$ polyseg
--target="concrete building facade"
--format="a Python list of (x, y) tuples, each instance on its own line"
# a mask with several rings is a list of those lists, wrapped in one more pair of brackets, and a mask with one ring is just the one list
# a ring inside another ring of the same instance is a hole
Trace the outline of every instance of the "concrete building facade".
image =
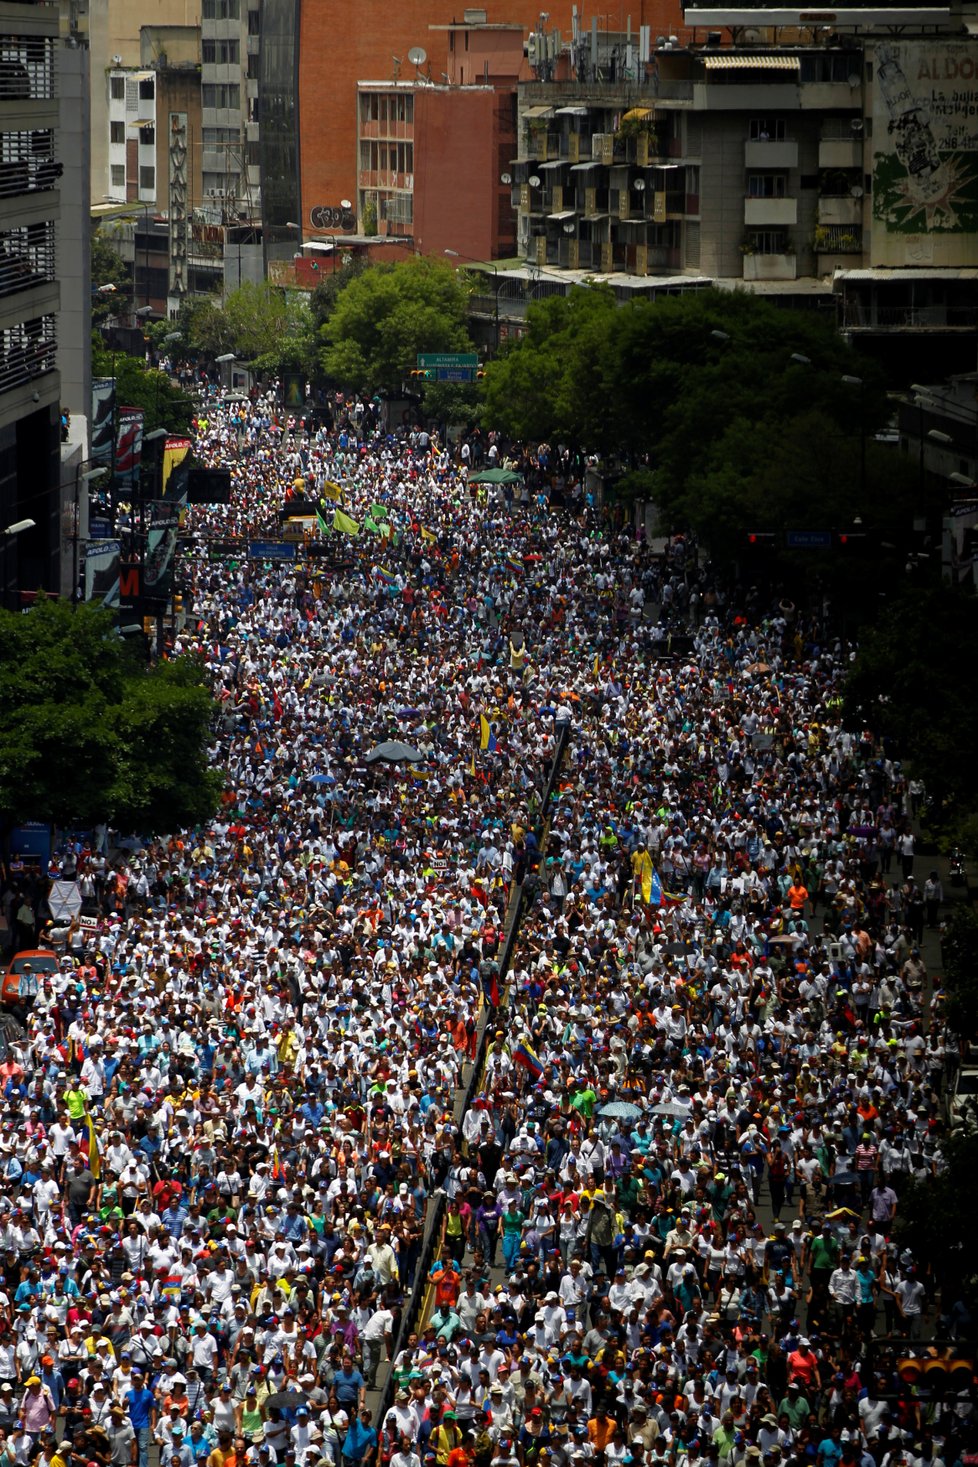
[[(56, 589), (60, 582), (60, 376), (57, 366), (57, 324), (60, 299), (56, 262), (60, 167), (55, 148), (59, 123), (58, 80), (59, 12), (54, 4), (23, 5), (0, 0), (0, 597), (7, 606), (16, 605), (22, 589)], [(8, 527), (32, 520), (34, 527), (8, 534)]]

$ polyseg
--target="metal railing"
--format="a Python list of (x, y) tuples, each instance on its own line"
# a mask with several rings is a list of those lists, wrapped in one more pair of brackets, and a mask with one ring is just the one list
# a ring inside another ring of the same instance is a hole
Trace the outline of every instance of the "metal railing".
[(919, 307), (879, 306), (862, 309), (855, 303), (846, 303), (843, 310), (843, 326), (848, 329), (901, 328), (931, 329), (952, 327), (957, 329), (978, 328), (978, 307), (968, 306), (954, 306), (939, 304)]

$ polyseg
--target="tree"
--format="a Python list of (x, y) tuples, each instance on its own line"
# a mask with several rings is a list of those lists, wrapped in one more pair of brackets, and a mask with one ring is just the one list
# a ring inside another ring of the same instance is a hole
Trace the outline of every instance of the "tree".
[(466, 326), (468, 288), (448, 264), (417, 255), (396, 264), (375, 266), (345, 284), (321, 332), (324, 345), (320, 358), (327, 377), (344, 386), (365, 393), (396, 391), (414, 365), (418, 352), (464, 352), (472, 349)]
[(92, 299), (92, 322), (96, 324), (128, 305), (131, 298), (131, 268), (113, 246), (100, 225), (91, 231), (90, 264)]
[(971, 905), (962, 905), (955, 909), (946, 925), (941, 946), (942, 961), (944, 965), (945, 1011), (950, 1029), (963, 1043), (968, 1044), (978, 1041), (978, 914)]
[(110, 351), (99, 333), (92, 333), (92, 372), (94, 377), (114, 377), (116, 382), (116, 400), (118, 405), (143, 409), (144, 415), (144, 434), (150, 433), (161, 426), (179, 434), (188, 432), (195, 408), (193, 403), (166, 373), (147, 366), (144, 361), (120, 351)]
[(973, 755), (978, 742), (978, 600), (946, 585), (937, 584), (927, 587), (912, 587), (888, 601), (878, 621), (865, 631), (845, 688), (843, 714), (848, 727), (884, 733), (926, 786), (935, 819), (952, 832), (978, 810), (978, 766)]
[(116, 634), (110, 612), (89, 602), (74, 608), (65, 602), (41, 600), (26, 617), (0, 610), (0, 805), (10, 822), (28, 818), (70, 827), (112, 820), (119, 828), (147, 835), (209, 820), (218, 808), (222, 776), (208, 767), (205, 742), (214, 707), (202, 666), (190, 658), (146, 669), (132, 648)]
[(963, 1301), (973, 1315), (978, 1305), (978, 1259), (969, 1242), (978, 1204), (978, 1132), (965, 1126), (959, 1133), (941, 1140), (941, 1148), (945, 1165), (940, 1174), (913, 1181), (900, 1195), (895, 1225), (895, 1238), (899, 1247), (908, 1247), (920, 1265), (930, 1270), (941, 1293), (942, 1312), (946, 1315), (956, 1301)]

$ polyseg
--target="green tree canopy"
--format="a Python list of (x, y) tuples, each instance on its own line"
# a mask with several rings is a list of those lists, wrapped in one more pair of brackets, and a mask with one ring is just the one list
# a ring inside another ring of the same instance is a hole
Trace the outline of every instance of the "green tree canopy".
[(90, 264), (92, 295), (92, 321), (96, 324), (128, 307), (131, 301), (131, 267), (118, 252), (102, 227), (98, 226), (91, 231), (90, 254)]
[(953, 828), (978, 811), (978, 767), (974, 752), (978, 744), (978, 599), (939, 583), (929, 587), (913, 587), (887, 601), (885, 612), (864, 634), (846, 686), (843, 712), (849, 727), (886, 732), (942, 810), (945, 824)]
[(396, 390), (413, 367), (418, 352), (463, 351), (472, 350), (466, 326), (467, 286), (448, 264), (418, 255), (396, 264), (373, 266), (344, 285), (322, 330), (322, 368), (330, 379), (353, 389), (368, 392)]
[(214, 707), (201, 664), (187, 658), (146, 668), (132, 647), (115, 633), (111, 614), (90, 602), (73, 608), (66, 602), (41, 600), (27, 616), (0, 611), (0, 805), (9, 820), (34, 819), (69, 827), (110, 820), (121, 829), (151, 835), (211, 819), (218, 805), (222, 776), (207, 765), (206, 742)]
[[(607, 461), (645, 472), (664, 527), (698, 529), (717, 554), (733, 554), (743, 529), (849, 528), (856, 513), (875, 527), (885, 527), (905, 514), (910, 487), (894, 468), (894, 455), (880, 456), (871, 440), (888, 411), (880, 374), (871, 362), (856, 359), (829, 324), (813, 313), (782, 310), (751, 294), (708, 290), (619, 307), (607, 286), (587, 286), (529, 306), (527, 334), (486, 370), (486, 419), (524, 441), (555, 436), (601, 453)], [(865, 483), (860, 441), (867, 442)]]
[(183, 390), (163, 372), (149, 367), (141, 360), (120, 351), (113, 352), (98, 333), (92, 333), (92, 372), (95, 377), (116, 377), (116, 404), (143, 409), (144, 415), (144, 433), (149, 433), (160, 427), (179, 433), (185, 433), (189, 428), (195, 406)]

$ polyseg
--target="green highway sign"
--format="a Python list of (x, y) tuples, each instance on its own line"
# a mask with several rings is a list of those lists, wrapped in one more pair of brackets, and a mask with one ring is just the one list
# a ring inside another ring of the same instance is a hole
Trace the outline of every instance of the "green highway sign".
[(476, 353), (418, 353), (417, 358), (417, 369), (453, 369), (465, 368), (476, 369), (478, 365), (478, 357)]

